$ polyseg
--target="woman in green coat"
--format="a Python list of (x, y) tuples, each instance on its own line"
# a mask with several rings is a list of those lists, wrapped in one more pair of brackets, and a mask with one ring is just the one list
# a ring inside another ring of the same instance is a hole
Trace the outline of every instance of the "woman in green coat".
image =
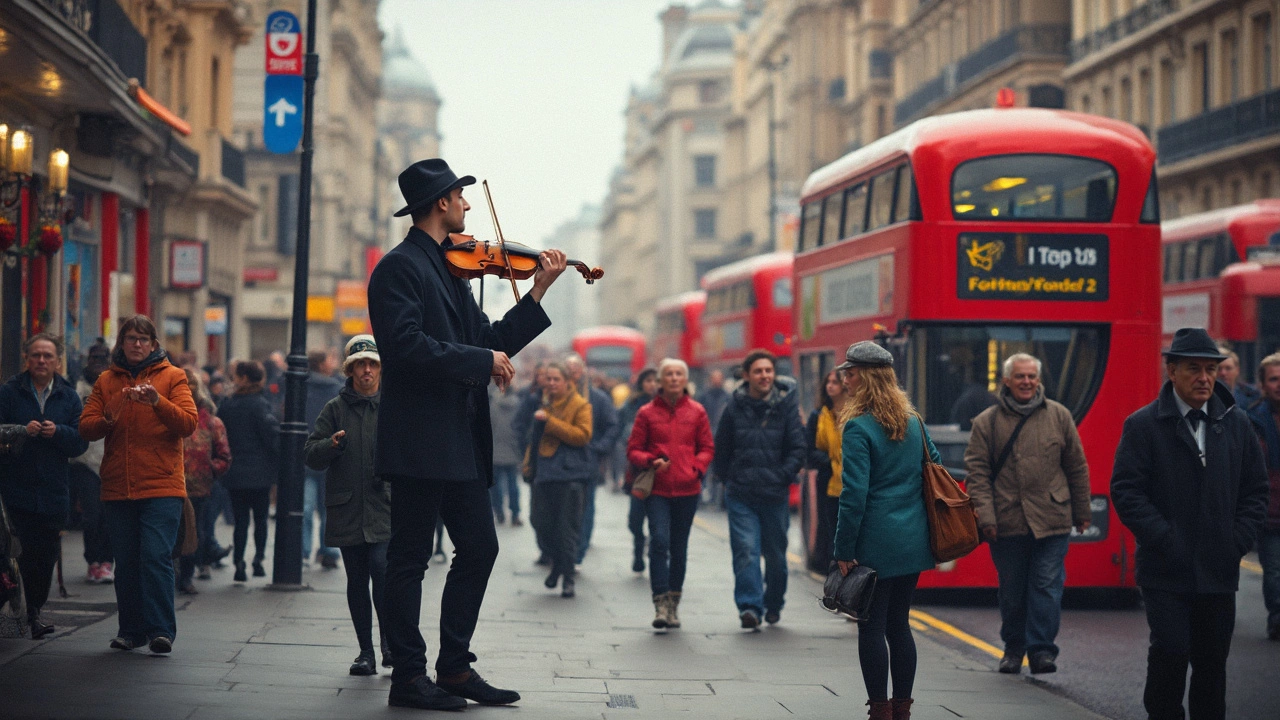
[[(934, 568), (923, 500), (924, 446), (934, 461), (940, 459), (909, 399), (897, 384), (891, 353), (868, 340), (853, 344), (846, 352), (846, 362), (838, 367), (848, 396), (842, 411), (842, 480), (834, 555), (844, 575), (861, 563), (877, 571), (877, 582), (867, 620), (859, 629), (859, 656), (872, 720), (902, 720), (910, 717), (917, 654), (909, 623), (910, 599), (922, 571)], [(892, 700), (887, 689), (892, 676)]]
[[(305, 445), (306, 465), (316, 471), (326, 471), (325, 499), (328, 516), (323, 545), (340, 548), (347, 577), (347, 601), (361, 652), (348, 670), (353, 675), (372, 675), (377, 673), (371, 633), (373, 610), (377, 612), (380, 628), (384, 628), (383, 589), (385, 584), (387, 547), (390, 539), (390, 489), (374, 475), (374, 453), (380, 390), (381, 366), (374, 338), (369, 335), (357, 335), (347, 343), (344, 371), (348, 378), (339, 395), (324, 406)], [(382, 652), (384, 668), (392, 665), (383, 632)]]

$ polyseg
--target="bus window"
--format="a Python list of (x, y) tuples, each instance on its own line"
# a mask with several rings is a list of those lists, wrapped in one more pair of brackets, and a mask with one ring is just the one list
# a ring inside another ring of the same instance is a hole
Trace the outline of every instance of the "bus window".
[(783, 309), (792, 307), (792, 281), (790, 277), (783, 277), (775, 280), (773, 284), (771, 293), (772, 297), (772, 304), (774, 309)]
[(1218, 237), (1211, 237), (1199, 241), (1200, 247), (1199, 267), (1198, 278), (1213, 278), (1217, 277), (1221, 268), (1218, 258), (1219, 254)]
[(1158, 192), (1156, 176), (1153, 170), (1146, 197), (1145, 196), (1142, 213), (1140, 219), (1140, 223), (1160, 223), (1160, 218)]
[(911, 220), (918, 220), (918, 208), (915, 196), (912, 171), (910, 165), (903, 165), (898, 169), (895, 211), (892, 222)]
[(895, 182), (895, 171), (888, 171), (873, 178), (867, 229), (871, 231), (890, 224), (893, 217), (893, 197)]
[(1166, 281), (1171, 282), (1182, 282), (1182, 262), (1183, 252), (1182, 243), (1174, 243), (1167, 246), (1166, 250), (1168, 254), (1168, 269), (1166, 275)]
[(800, 251), (815, 248), (819, 246), (821, 227), (822, 205), (820, 201), (815, 201), (804, 206), (802, 213), (802, 223), (799, 247)]
[(1114, 168), (1100, 160), (1062, 155), (1020, 154), (986, 157), (964, 163), (953, 173), (952, 188), (953, 217), (958, 220), (1024, 220), (1109, 222), (1114, 208), (1117, 178)]
[(842, 237), (850, 237), (864, 232), (865, 226), (867, 199), (867, 183), (860, 183), (845, 192), (845, 202), (844, 225)]
[(1182, 266), (1182, 280), (1187, 281), (1197, 279), (1199, 250), (1199, 244), (1195, 241), (1191, 241), (1182, 243), (1184, 252)]
[(822, 245), (832, 244), (844, 237), (841, 233), (842, 199), (840, 194), (834, 194), (825, 198), (823, 202), (824, 213), (823, 229), (820, 241)]

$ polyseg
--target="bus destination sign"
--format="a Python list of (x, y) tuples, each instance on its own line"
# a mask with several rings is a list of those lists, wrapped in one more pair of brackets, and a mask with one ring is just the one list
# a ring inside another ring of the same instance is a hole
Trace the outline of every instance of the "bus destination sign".
[(958, 245), (958, 297), (962, 299), (980, 299), (1106, 301), (1109, 296), (1108, 238), (1101, 234), (960, 233)]

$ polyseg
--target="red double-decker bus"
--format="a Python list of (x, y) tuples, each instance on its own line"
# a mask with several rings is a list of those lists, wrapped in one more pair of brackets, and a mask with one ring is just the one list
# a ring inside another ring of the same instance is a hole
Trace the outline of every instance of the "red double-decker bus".
[(1260, 359), (1280, 348), (1280, 199), (1267, 199), (1168, 221), (1162, 224), (1163, 260), (1163, 332), (1166, 345), (1179, 327), (1205, 327), (1214, 338), (1228, 342), (1240, 356), (1242, 377), (1252, 382)]
[(627, 383), (631, 382), (643, 368), (647, 357), (647, 345), (645, 337), (640, 331), (625, 326), (599, 326), (580, 331), (573, 336), (571, 349), (585, 360), (589, 368)]
[[(1158, 295), (1160, 247), (1153, 149), (1137, 127), (1096, 116), (1052, 110), (1000, 108), (925, 118), (813, 172), (802, 190), (802, 229), (796, 259), (795, 349), (803, 402), (813, 408), (820, 383), (851, 342), (877, 338), (895, 354), (897, 372), (948, 465), (961, 475), (971, 417), (994, 400), (1006, 357), (1024, 351), (1042, 360), (1046, 394), (1067, 406), (1077, 422), (1091, 472), (1093, 526), (1082, 536), (1075, 536), (1067, 560), (1067, 585), (1133, 588), (1134, 538), (1117, 520), (1108, 495), (1112, 461), (1125, 417), (1156, 397), (1160, 338)], [(998, 581), (986, 545), (966, 557), (922, 575), (922, 587), (995, 587)]]
[(706, 303), (702, 316), (702, 339), (700, 352), (696, 353), (700, 366), (706, 371), (721, 369), (730, 378), (749, 351), (758, 348), (770, 351), (778, 358), (777, 371), (778, 375), (791, 375), (792, 282), (793, 255), (789, 253), (770, 253), (746, 259), (717, 268), (705, 274), (701, 284), (706, 293)]
[(655, 307), (655, 332), (650, 348), (650, 365), (656, 367), (658, 362), (665, 358), (677, 358), (685, 361), (690, 367), (690, 377), (695, 383), (701, 384), (701, 368), (697, 354), (701, 339), (701, 317), (706, 304), (706, 293), (702, 291), (691, 291), (659, 301)]

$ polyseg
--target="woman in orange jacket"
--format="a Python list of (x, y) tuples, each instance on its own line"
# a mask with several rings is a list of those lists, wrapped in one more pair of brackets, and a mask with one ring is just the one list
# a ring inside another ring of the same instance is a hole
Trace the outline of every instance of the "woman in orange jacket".
[(153, 321), (138, 314), (122, 322), (109, 369), (100, 375), (82, 413), (79, 430), (83, 438), (90, 441), (106, 438), (101, 470), (103, 504), (111, 546), (116, 556), (115, 581), (119, 622), (119, 635), (110, 642), (113, 649), (128, 650), (146, 645), (154, 653), (170, 653), (177, 632), (174, 605), (174, 572), (171, 554), (176, 542), (186, 489), (182, 440), (194, 432), (199, 416), (184, 372), (171, 364), (159, 343)]

